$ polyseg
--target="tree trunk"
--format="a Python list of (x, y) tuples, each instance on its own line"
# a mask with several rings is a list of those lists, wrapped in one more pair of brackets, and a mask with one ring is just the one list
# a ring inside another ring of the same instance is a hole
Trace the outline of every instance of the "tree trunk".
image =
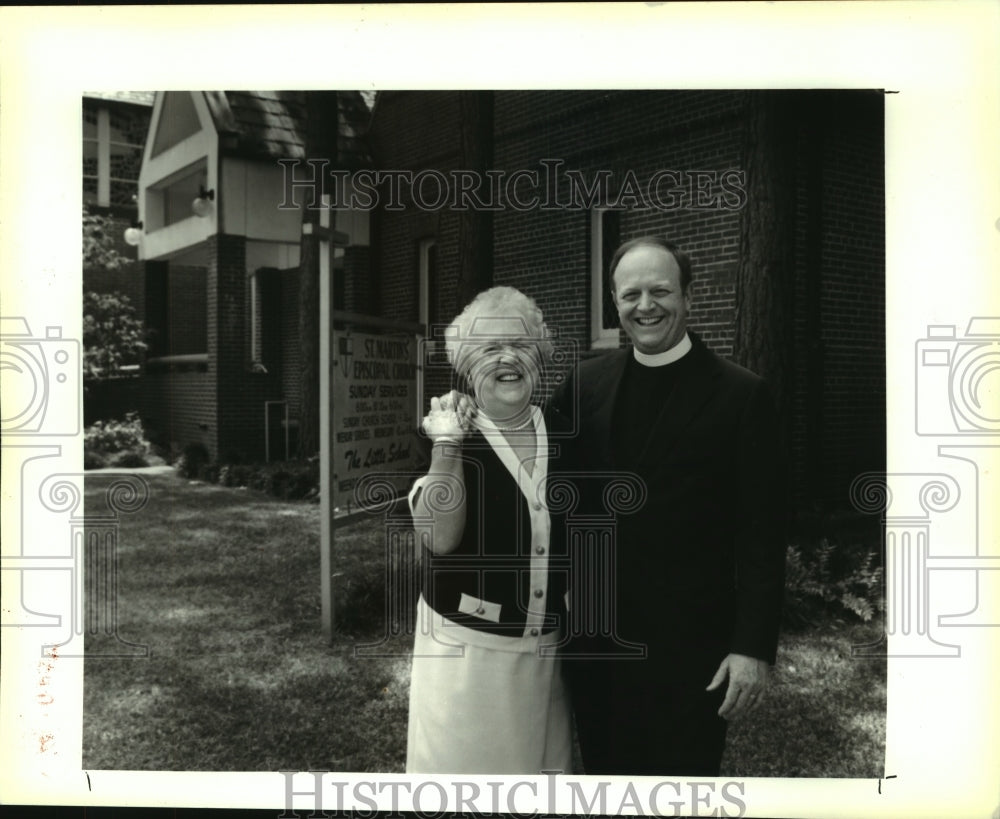
[[(319, 238), (314, 233), (301, 235), (298, 296), (299, 340), (301, 355), (301, 372), (298, 456), (304, 459), (316, 455), (319, 450), (319, 259), (320, 247)], [(306, 159), (329, 159), (331, 164), (327, 171), (336, 166), (338, 109), (337, 92), (333, 91), (306, 92), (307, 119), (305, 149)], [(302, 218), (304, 223), (319, 224), (322, 179), (317, 178), (314, 198), (304, 192)], [(310, 207), (312, 197), (316, 207)]]
[(735, 286), (735, 305), (734, 360), (767, 380), (772, 389), (783, 431), (788, 432), (792, 384), (793, 296), (796, 122), (794, 116), (794, 94), (778, 91), (747, 91), (743, 164), (746, 175), (747, 200), (740, 216), (740, 247)]
[[(490, 211), (470, 209), (459, 213), (458, 237), (459, 269), (454, 314), (458, 313), (476, 294), (492, 285), (493, 279), (493, 215)], [(493, 164), (493, 93), (489, 91), (459, 91), (462, 168), (476, 171), (482, 176)]]

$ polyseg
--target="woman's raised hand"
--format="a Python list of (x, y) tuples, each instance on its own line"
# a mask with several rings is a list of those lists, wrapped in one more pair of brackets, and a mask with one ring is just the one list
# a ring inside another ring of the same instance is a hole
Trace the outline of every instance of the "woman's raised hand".
[(430, 404), (430, 412), (423, 418), (422, 429), (434, 443), (440, 439), (461, 442), (472, 425), (472, 419), (476, 411), (474, 402), (465, 394), (453, 390), (440, 398), (432, 398)]

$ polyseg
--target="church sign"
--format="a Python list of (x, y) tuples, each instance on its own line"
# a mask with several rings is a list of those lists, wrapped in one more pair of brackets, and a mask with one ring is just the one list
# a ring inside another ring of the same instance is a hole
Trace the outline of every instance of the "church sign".
[[(359, 506), (353, 492), (359, 480), (366, 475), (376, 473), (399, 492), (406, 491), (418, 458), (416, 443), (418, 394), (417, 339), (414, 335), (390, 334), (370, 334), (333, 330), (332, 390), (333, 408), (332, 504), (335, 515), (346, 514)], [(401, 478), (395, 479), (392, 473), (401, 473)]]

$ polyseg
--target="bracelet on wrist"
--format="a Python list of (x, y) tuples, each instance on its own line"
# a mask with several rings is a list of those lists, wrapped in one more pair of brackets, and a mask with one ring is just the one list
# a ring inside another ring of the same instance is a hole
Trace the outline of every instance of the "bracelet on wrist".
[(457, 445), (461, 445), (461, 441), (455, 438), (447, 436), (440, 436), (434, 439), (433, 444), (435, 446), (442, 443), (449, 443)]

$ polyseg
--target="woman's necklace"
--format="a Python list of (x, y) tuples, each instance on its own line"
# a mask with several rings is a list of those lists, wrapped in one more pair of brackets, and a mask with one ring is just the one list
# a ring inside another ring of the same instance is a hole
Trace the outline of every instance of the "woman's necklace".
[(529, 415), (527, 419), (517, 426), (509, 427), (502, 427), (497, 424), (497, 429), (505, 433), (518, 432), (528, 427), (532, 421), (532, 417)]

